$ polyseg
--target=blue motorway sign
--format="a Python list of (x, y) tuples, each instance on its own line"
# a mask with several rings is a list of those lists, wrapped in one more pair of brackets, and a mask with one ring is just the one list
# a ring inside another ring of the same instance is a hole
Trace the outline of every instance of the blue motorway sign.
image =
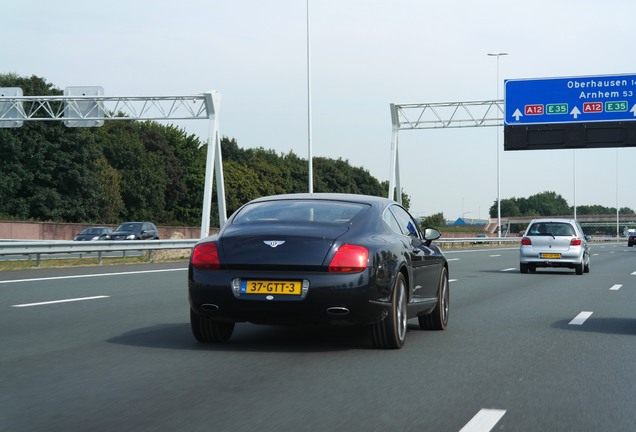
[(604, 122), (636, 120), (636, 74), (631, 75), (611, 75), (519, 80), (504, 80), (505, 94), (505, 114), (504, 125), (509, 126), (531, 124)]

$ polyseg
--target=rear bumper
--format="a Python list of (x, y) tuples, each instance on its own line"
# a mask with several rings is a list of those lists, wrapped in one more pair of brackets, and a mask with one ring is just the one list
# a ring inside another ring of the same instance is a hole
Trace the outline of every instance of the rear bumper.
[[(189, 300), (191, 308), (195, 313), (222, 321), (243, 322), (250, 322), (258, 324), (272, 324), (295, 325), (299, 324), (354, 325), (370, 324), (381, 320), (386, 317), (391, 306), (389, 292), (370, 283), (366, 272), (350, 275), (317, 274), (311, 277), (309, 290), (305, 298), (286, 296), (264, 296), (252, 297), (244, 295), (236, 297), (231, 290), (231, 275), (216, 274), (212, 279), (205, 274), (194, 270), (190, 275), (188, 283), (189, 289)], [(268, 275), (259, 275), (261, 279)], [(309, 278), (305, 275), (300, 277)]]
[[(584, 258), (584, 251), (538, 251), (531, 248), (522, 248), (520, 252), (520, 264), (532, 264), (538, 267), (562, 267), (573, 268), (583, 262)], [(561, 258), (542, 258), (541, 253), (561, 253)]]

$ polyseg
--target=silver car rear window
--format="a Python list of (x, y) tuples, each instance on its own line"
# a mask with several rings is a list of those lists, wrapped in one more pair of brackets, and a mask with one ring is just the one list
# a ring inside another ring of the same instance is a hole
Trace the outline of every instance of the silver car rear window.
[(364, 209), (368, 208), (368, 204), (337, 201), (313, 200), (282, 200), (278, 201), (271, 201), (252, 203), (244, 207), (234, 219), (233, 224), (246, 224), (268, 222), (314, 222), (347, 223), (354, 217)]
[(574, 236), (576, 235), (573, 227), (569, 223), (553, 222), (540, 222), (532, 225), (528, 231), (527, 236)]

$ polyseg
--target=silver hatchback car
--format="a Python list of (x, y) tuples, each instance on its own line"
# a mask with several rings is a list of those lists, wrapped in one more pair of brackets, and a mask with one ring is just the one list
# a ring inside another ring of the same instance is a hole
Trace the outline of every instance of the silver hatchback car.
[(531, 221), (527, 228), (521, 241), (520, 252), (520, 273), (534, 272), (539, 267), (564, 267), (574, 269), (577, 275), (590, 272), (590, 248), (587, 237), (583, 232), (579, 223), (573, 219), (544, 218)]

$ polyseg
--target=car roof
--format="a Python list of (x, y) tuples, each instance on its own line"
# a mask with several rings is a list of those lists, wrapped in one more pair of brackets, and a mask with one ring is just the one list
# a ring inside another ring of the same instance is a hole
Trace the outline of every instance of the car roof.
[(555, 222), (564, 223), (574, 223), (578, 222), (574, 219), (562, 218), (539, 218), (531, 220), (530, 224), (537, 223)]
[(278, 200), (336, 200), (372, 204), (383, 204), (396, 203), (396, 202), (387, 198), (375, 196), (358, 194), (336, 193), (298, 193), (294, 194), (284, 194), (262, 197), (249, 201), (252, 202), (258, 202)]

